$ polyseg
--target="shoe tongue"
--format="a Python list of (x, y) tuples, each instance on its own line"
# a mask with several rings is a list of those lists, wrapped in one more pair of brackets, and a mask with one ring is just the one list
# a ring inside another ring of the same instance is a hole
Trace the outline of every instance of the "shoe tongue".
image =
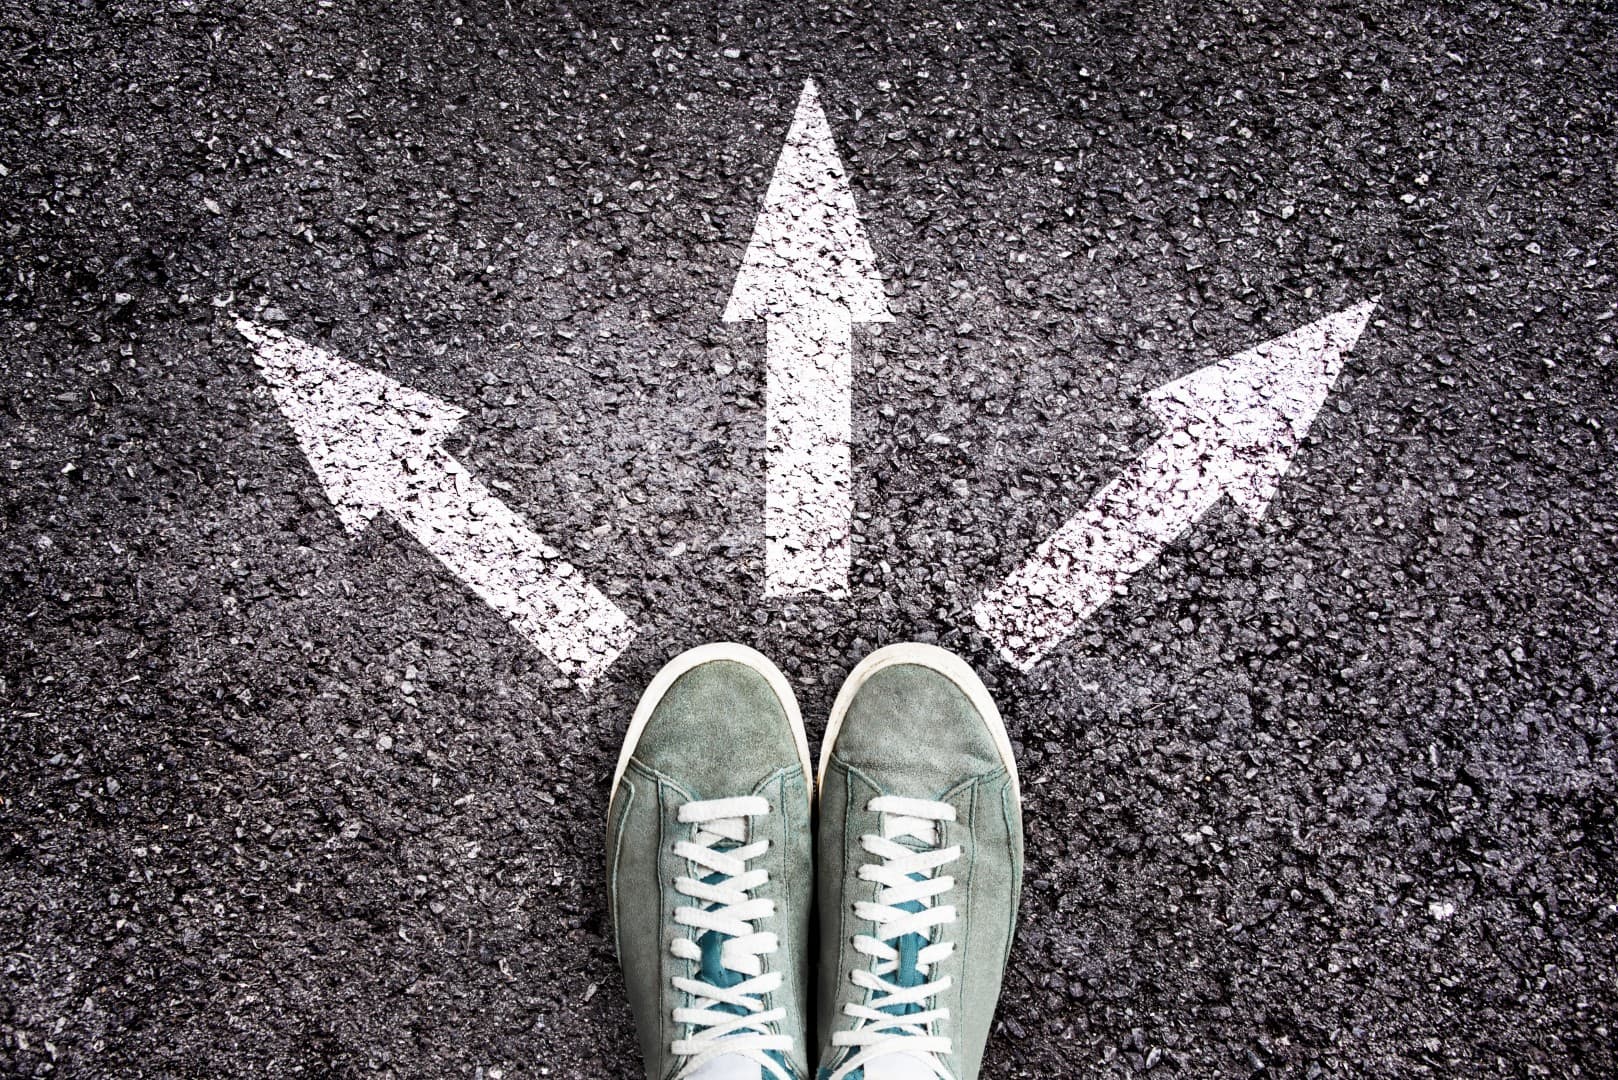
[(896, 1052), (865, 1062), (863, 1066), (864, 1080), (936, 1080), (937, 1074), (924, 1059), (908, 1053)]
[(763, 1070), (757, 1061), (740, 1054), (723, 1054), (710, 1060), (688, 1075), (688, 1080), (763, 1080), (764, 1075)]

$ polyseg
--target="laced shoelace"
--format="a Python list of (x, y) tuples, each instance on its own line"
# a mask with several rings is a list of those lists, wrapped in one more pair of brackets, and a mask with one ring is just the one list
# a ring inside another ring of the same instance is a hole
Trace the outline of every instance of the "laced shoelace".
[(687, 1037), (673, 1040), (672, 1053), (683, 1060), (675, 1080), (683, 1080), (720, 1055), (738, 1054), (758, 1063), (768, 1078), (792, 1080), (782, 1058), (791, 1048), (791, 1037), (774, 1029), (785, 1018), (785, 1008), (765, 1009), (762, 997), (780, 988), (783, 977), (779, 971), (764, 972), (762, 958), (777, 951), (777, 935), (757, 929), (755, 924), (774, 915), (774, 901), (751, 894), (770, 879), (768, 870), (746, 866), (770, 849), (767, 838), (748, 843), (749, 820), (771, 812), (766, 798), (749, 796), (684, 803), (677, 812), (680, 823), (697, 825), (692, 838), (675, 843), (674, 853), (689, 863), (692, 875), (676, 878), (675, 890), (698, 903), (675, 909), (675, 922), (692, 931), (692, 936), (672, 940), (672, 955), (697, 964), (697, 977), (673, 976), (674, 987), (694, 998), (694, 1006), (673, 1009), (673, 1022), (690, 1027)]
[[(947, 1008), (933, 1007), (934, 999), (952, 985), (949, 975), (929, 979), (931, 968), (954, 953), (954, 942), (939, 939), (935, 930), (955, 923), (955, 906), (936, 903), (955, 886), (953, 877), (935, 872), (961, 857), (960, 846), (939, 847), (940, 824), (956, 821), (955, 808), (943, 802), (888, 796), (873, 798), (867, 808), (881, 815), (881, 835), (864, 834), (860, 845), (875, 859), (860, 866), (859, 878), (881, 885), (876, 902), (858, 901), (854, 906), (855, 918), (875, 924), (872, 934), (855, 936), (854, 949), (873, 959), (870, 968), (851, 971), (852, 983), (868, 992), (866, 1003), (848, 1002), (844, 1013), (855, 1021), (852, 1029), (832, 1033), (832, 1045), (856, 1050), (830, 1074), (829, 1080), (841, 1080), (869, 1063), (894, 1052), (910, 1055), (928, 1065), (940, 1080), (949, 1080), (949, 1072), (941, 1056), (950, 1054), (952, 1039), (937, 1032), (950, 1013)], [(923, 846), (919, 849), (899, 841), (908, 838)]]

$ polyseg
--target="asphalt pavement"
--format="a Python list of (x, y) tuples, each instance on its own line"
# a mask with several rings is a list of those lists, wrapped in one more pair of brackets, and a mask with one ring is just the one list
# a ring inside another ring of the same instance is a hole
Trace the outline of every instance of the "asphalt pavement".
[[(1610, 1077), (1618, 1075), (1618, 491), (1618, 15), (1581, 2), (946, 5), (67, 2), (0, 0), (0, 1068), (5, 1076), (638, 1077), (605, 905), (602, 837), (611, 764), (641, 686), (679, 649), (721, 637), (759, 647), (793, 679), (814, 741), (842, 676), (874, 646), (915, 638), (960, 650), (996, 691), (1023, 770), (1028, 861), (1024, 909), (983, 1077)], [(1218, 503), (1027, 673), (1005, 662), (974, 625), (972, 606), (1162, 434), (1143, 396), (1180, 375), (1370, 299), (1378, 304), (1263, 517)], [(894, 318), (853, 329), (852, 561), (848, 597), (765, 597), (765, 327), (721, 319), (804, 80), (815, 79)], [(278, 330), (467, 412), (444, 449), (629, 618), (634, 639), (583, 689), (387, 513), (349, 533), (234, 322)]]

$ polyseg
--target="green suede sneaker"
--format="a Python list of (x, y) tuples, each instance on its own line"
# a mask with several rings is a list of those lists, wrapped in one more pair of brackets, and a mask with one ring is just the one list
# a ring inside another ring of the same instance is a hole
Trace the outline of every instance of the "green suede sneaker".
[(879, 650), (859, 664), (844, 683), (833, 708), (820, 757), (818, 854), (820, 941), (818, 1036), (820, 1080), (977, 1080), (1017, 916), (1023, 857), (1020, 793), (1011, 745), (996, 707), (981, 681), (964, 661), (937, 647), (904, 643)]
[(616, 944), (649, 1080), (805, 1080), (809, 914), (812, 898), (811, 819), (808, 748), (796, 700), (782, 673), (764, 656), (739, 644), (719, 643), (688, 650), (661, 668), (637, 705), (615, 772), (608, 815), (607, 864), (610, 909)]

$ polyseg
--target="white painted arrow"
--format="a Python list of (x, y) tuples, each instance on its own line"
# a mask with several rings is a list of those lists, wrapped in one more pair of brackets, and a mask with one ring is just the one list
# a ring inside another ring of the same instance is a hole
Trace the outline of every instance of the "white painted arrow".
[(850, 527), (853, 505), (850, 453), (851, 323), (891, 321), (879, 273), (812, 79), (804, 87), (724, 316), (724, 321), (767, 321), (765, 563), (767, 597), (812, 592), (846, 594), (850, 560)]
[(1376, 303), (1373, 299), (1182, 377), (1147, 394), (1146, 401), (1168, 430), (1118, 478), (1103, 488), (1084, 509), (1041, 545), (1027, 563), (977, 603), (974, 613), (978, 624), (1008, 661), (1026, 672), (1172, 542), (1226, 495), (1254, 520), (1260, 519), (1341, 369), (1344, 355), (1360, 336)]
[(603, 672), (634, 636), (633, 626), (619, 608), (580, 575), (440, 445), (465, 416), (464, 411), (279, 332), (238, 319), (236, 328), (255, 348), (258, 365), (344, 525), (357, 536), (378, 512), (387, 512), (427, 550), (583, 688)]

